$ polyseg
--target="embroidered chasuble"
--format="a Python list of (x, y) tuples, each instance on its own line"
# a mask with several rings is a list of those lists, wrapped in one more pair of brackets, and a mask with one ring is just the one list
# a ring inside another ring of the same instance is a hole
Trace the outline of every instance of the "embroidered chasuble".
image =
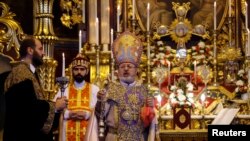
[[(69, 86), (68, 109), (68, 110), (73, 111), (91, 111), (90, 108), (91, 94), (90, 89), (91, 91), (90, 84), (88, 83), (86, 83), (82, 89), (79, 89), (75, 88), (73, 84)], [(86, 120), (81, 120), (83, 121), (77, 120), (68, 120), (64, 123), (66, 123), (66, 140), (69, 141), (83, 141), (86, 130), (87, 125), (88, 121)]]
[(147, 93), (147, 91), (145, 87), (141, 85), (136, 85), (129, 87), (124, 87), (122, 84), (118, 83), (113, 83), (109, 85), (109, 88), (107, 92), (108, 97), (107, 98), (108, 103), (110, 106), (109, 111), (104, 111), (108, 113), (106, 117), (106, 121), (108, 130), (108, 134), (105, 141), (144, 141), (143, 132), (144, 132), (144, 128), (143, 123), (140, 117), (141, 111), (142, 108), (145, 104)]

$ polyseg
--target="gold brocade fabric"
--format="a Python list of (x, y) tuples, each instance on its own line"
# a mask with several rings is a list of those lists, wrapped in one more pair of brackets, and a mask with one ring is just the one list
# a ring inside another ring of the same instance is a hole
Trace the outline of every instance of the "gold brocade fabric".
[[(4, 90), (5, 92), (14, 85), (24, 81), (27, 80), (31, 80), (33, 84), (34, 89), (36, 94), (36, 97), (40, 100), (46, 100), (46, 98), (43, 90), (35, 76), (31, 71), (28, 64), (27, 64), (23, 62), (18, 62), (12, 69), (11, 73), (8, 76), (5, 82), (5, 86)], [(49, 115), (42, 129), (45, 133), (49, 133), (49, 132), (51, 129), (54, 118), (55, 110), (55, 106), (54, 102), (50, 102), (48, 101), (50, 108)]]
[(111, 100), (116, 102), (117, 104), (114, 105), (116, 110), (114, 111), (117, 113), (114, 113), (115, 117), (115, 123), (117, 131), (117, 137), (119, 141), (144, 141), (143, 136), (143, 134), (142, 134), (144, 130), (143, 123), (140, 117), (141, 113), (141, 108), (145, 105), (147, 93), (147, 91), (145, 87), (141, 85), (137, 85), (125, 88), (125, 87), (120, 84), (116, 83), (109, 85), (108, 95), (107, 100)]
[[(89, 82), (88, 84), (87, 82), (86, 85), (84, 85), (83, 89), (77, 89), (72, 85), (70, 85), (69, 90), (69, 99), (68, 97), (69, 102), (68, 109), (71, 111), (82, 111), (84, 110), (91, 111), (89, 107), (91, 99), (90, 86)], [(66, 140), (69, 141), (83, 141), (87, 126), (88, 122), (87, 120), (67, 120), (66, 123)]]

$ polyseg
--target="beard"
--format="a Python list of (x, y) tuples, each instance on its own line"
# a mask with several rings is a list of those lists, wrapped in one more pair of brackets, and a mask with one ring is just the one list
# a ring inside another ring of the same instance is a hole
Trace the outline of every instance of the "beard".
[(75, 81), (79, 83), (83, 82), (86, 78), (88, 76), (84, 75), (86, 76), (83, 76), (79, 74), (75, 75), (73, 77)]
[(42, 60), (43, 57), (38, 54), (37, 51), (34, 51), (34, 53), (32, 59), (32, 64), (36, 67), (38, 67), (42, 65), (43, 63), (43, 58)]
[(127, 76), (129, 77), (119, 77), (120, 81), (124, 82), (125, 83), (130, 84), (134, 82), (135, 80), (135, 78), (131, 76)]

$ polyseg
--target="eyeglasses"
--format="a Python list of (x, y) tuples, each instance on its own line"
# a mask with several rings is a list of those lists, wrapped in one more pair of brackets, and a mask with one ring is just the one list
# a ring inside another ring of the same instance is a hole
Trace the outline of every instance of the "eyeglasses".
[(129, 64), (123, 64), (125, 65), (121, 65), (120, 64), (119, 69), (125, 69), (125, 68), (129, 69), (136, 68), (136, 66)]

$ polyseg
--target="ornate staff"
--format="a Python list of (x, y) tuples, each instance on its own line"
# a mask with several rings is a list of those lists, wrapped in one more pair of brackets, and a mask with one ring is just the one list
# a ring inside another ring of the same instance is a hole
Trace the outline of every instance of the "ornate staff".
[(98, 134), (100, 138), (103, 138), (104, 137), (105, 127), (104, 119), (105, 109), (105, 102), (103, 99), (101, 102), (101, 111), (100, 115), (99, 124), (98, 123), (99, 127), (99, 134)]
[(64, 96), (65, 89), (68, 87), (69, 79), (67, 77), (61, 76), (63, 77), (58, 77), (57, 76), (56, 81), (59, 85), (61, 93), (61, 97)]
[(61, 93), (61, 97), (64, 96), (65, 89), (67, 88), (69, 81), (70, 80), (66, 77), (65, 76), (65, 56), (63, 52), (62, 57), (62, 76), (61, 77), (57, 77), (56, 80), (56, 81), (59, 85)]
[[(101, 110), (99, 118), (99, 122), (98, 127), (99, 125), (99, 131), (98, 129), (99, 135), (98, 133), (99, 138), (103, 138), (104, 136), (105, 128), (105, 124), (104, 119), (105, 121), (104, 117), (105, 119), (105, 101), (107, 100), (102, 99), (100, 104), (101, 108)], [(108, 89), (108, 85), (109, 81), (104, 81), (104, 85), (102, 90), (101, 91), (106, 94)]]

